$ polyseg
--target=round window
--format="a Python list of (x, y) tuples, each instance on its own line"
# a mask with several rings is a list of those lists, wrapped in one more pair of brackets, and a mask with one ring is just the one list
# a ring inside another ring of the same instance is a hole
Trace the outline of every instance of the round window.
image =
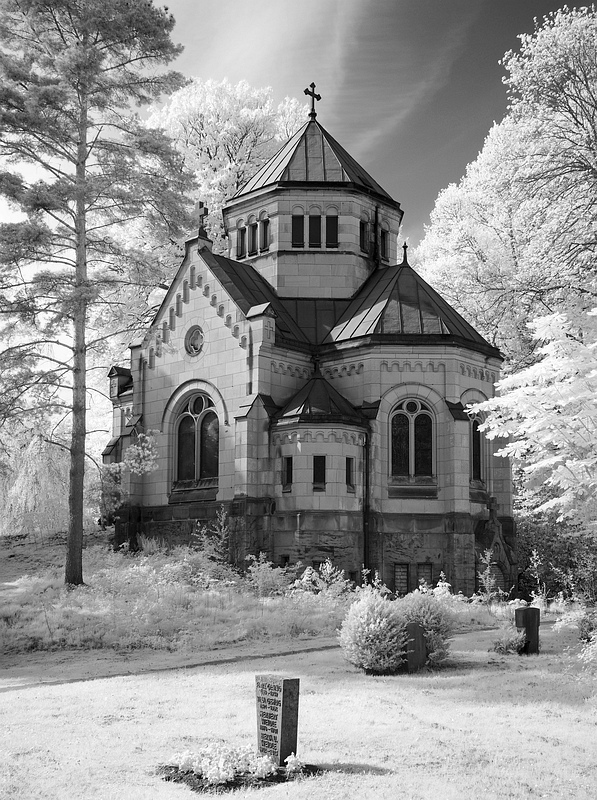
[(418, 404), (413, 401), (409, 401), (406, 405), (406, 409), (410, 414), (415, 413), (418, 409)]
[(185, 337), (185, 349), (190, 355), (194, 356), (199, 355), (203, 347), (204, 341), (204, 334), (202, 328), (196, 325), (190, 328)]

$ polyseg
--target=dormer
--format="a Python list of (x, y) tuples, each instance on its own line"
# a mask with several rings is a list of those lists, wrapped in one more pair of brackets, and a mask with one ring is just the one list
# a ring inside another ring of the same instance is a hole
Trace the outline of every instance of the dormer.
[(377, 265), (392, 264), (397, 262), (397, 239), (403, 214), (399, 204), (364, 170), (318, 122), (313, 108), (309, 120), (234, 196), (223, 210), (225, 226), (229, 237), (229, 257), (250, 264), (264, 276), (282, 297), (351, 297)]

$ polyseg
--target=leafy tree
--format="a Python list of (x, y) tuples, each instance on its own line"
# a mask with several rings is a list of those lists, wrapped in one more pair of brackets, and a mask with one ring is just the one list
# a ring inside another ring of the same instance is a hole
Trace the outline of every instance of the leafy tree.
[(275, 108), (271, 88), (253, 88), (245, 80), (233, 85), (226, 79), (220, 82), (195, 78), (188, 85), (174, 93), (162, 108), (154, 108), (149, 123), (160, 127), (173, 138), (188, 167), (194, 172), (198, 185), (196, 199), (206, 202), (210, 213), (207, 219), (206, 227), (216, 250), (225, 251), (225, 234), (220, 213), (226, 202), (280, 147), (307, 119), (307, 107), (289, 96)]
[[(505, 378), (497, 384), (500, 395), (476, 406), (474, 410), (487, 413), (486, 434), (489, 438), (504, 438), (506, 442), (500, 452), (522, 464), (523, 475), (537, 511), (555, 509), (581, 531), (597, 531), (597, 309), (582, 318), (583, 328), (579, 324), (579, 318), (571, 320), (563, 312), (538, 319), (530, 325), (537, 340), (541, 343), (538, 352), (539, 360), (529, 367)], [(546, 489), (552, 495), (545, 500)]]
[(418, 254), (422, 271), (483, 334), (506, 353), (511, 370), (530, 364), (536, 355), (526, 324), (531, 318), (563, 310), (573, 315), (587, 311), (595, 302), (597, 278), (593, 255), (597, 228), (597, 184), (594, 177), (597, 158), (597, 14), (592, 8), (575, 11), (562, 10), (544, 19), (533, 34), (521, 36), (521, 51), (504, 56), (511, 107), (505, 119), (491, 130), (476, 161), (469, 165), (463, 179), (440, 194)]
[[(0, 421), (23, 415), (57, 413), (70, 420), (69, 528), (65, 573), (66, 584), (82, 584), (83, 488), (84, 482), (88, 359), (124, 324), (128, 299), (122, 288), (133, 287), (139, 276), (152, 270), (151, 258), (125, 245), (118, 237), (118, 227), (127, 221), (144, 219), (166, 239), (178, 237), (189, 220), (180, 199), (190, 179), (164, 134), (141, 124), (130, 104), (145, 104), (183, 85), (179, 74), (159, 70), (182, 50), (169, 39), (175, 20), (165, 9), (156, 8), (150, 0), (0, 0), (0, 154), (7, 169), (0, 173), (0, 191), (23, 215), (20, 221), (0, 225), (0, 308), (7, 345), (0, 357), (4, 402), (0, 403)], [(121, 319), (114, 321), (114, 307), (120, 310)]]

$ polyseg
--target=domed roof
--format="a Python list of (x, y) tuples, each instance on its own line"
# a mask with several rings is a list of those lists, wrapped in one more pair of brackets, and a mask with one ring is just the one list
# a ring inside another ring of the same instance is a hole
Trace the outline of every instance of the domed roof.
[(294, 134), (287, 142), (246, 184), (239, 189), (232, 199), (236, 199), (257, 190), (274, 185), (319, 184), (338, 184), (345, 187), (352, 186), (383, 199), (384, 202), (399, 208), (400, 206), (315, 119), (311, 119)]

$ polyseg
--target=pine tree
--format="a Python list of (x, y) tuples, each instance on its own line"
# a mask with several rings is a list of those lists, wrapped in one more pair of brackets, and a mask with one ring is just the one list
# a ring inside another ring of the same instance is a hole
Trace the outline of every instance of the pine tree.
[(143, 261), (118, 236), (118, 225), (143, 218), (166, 238), (176, 238), (189, 222), (181, 198), (189, 179), (165, 135), (144, 126), (130, 107), (147, 103), (182, 86), (180, 74), (160, 71), (182, 51), (170, 40), (174, 17), (147, 0), (0, 0), (0, 153), (9, 169), (0, 172), (0, 191), (23, 216), (20, 221), (0, 225), (0, 307), (7, 346), (0, 356), (1, 389), (0, 420), (54, 411), (70, 417), (69, 523), (65, 578), (68, 585), (82, 584), (83, 500), (88, 356), (113, 333), (108, 307), (119, 302), (123, 288), (134, 283)]

